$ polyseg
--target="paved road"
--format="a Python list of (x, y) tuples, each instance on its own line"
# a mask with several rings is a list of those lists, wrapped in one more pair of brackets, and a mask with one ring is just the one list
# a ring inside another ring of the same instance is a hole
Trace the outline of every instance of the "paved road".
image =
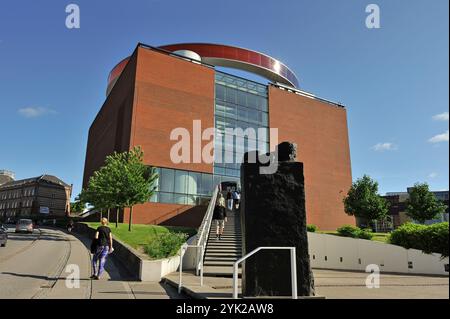
[[(46, 228), (42, 228), (31, 234), (16, 234), (9, 230), (9, 239), (6, 247), (0, 247), (0, 295), (0, 299), (33, 299), (46, 298), (57, 299), (62, 298), (91, 299), (153, 299), (180, 298), (175, 289), (158, 283), (142, 283), (129, 280), (128, 274), (112, 256), (107, 262), (106, 272), (101, 280), (97, 281), (90, 280), (91, 270), (91, 255), (87, 248), (89, 240), (82, 237), (77, 238), (60, 230)], [(72, 274), (71, 265), (79, 266), (80, 274), (79, 287), (68, 287), (66, 279)]]

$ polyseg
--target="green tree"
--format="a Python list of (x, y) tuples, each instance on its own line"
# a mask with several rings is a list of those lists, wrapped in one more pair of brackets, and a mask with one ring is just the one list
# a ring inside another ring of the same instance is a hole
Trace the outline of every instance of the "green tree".
[(347, 195), (344, 199), (345, 212), (349, 215), (365, 219), (371, 222), (376, 220), (383, 219), (387, 216), (388, 210), (388, 202), (378, 194), (378, 183), (365, 174), (364, 176), (353, 183)]
[(447, 206), (437, 199), (433, 193), (429, 191), (429, 185), (426, 183), (416, 183), (409, 192), (409, 197), (406, 201), (406, 214), (413, 219), (423, 224), (427, 220), (433, 219), (437, 216), (446, 212)]
[(107, 157), (103, 166), (90, 177), (88, 188), (84, 192), (84, 198), (95, 207), (101, 209), (105, 209), (116, 208), (116, 228), (119, 209), (129, 208), (129, 231), (131, 231), (133, 206), (137, 204), (147, 202), (153, 194), (155, 190), (155, 182), (158, 177), (155, 168), (147, 166), (143, 163), (143, 152), (140, 147), (135, 147), (132, 151), (120, 153), (115, 152)]
[(80, 196), (77, 196), (75, 199), (75, 201), (70, 203), (71, 211), (72, 212), (82, 213), (84, 211), (85, 207), (85, 202), (84, 202), (80, 200)]

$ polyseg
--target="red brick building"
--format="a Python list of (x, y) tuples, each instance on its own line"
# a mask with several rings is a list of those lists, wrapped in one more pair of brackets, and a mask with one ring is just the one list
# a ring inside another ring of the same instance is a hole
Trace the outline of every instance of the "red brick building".
[[(223, 181), (239, 181), (239, 163), (173, 163), (169, 152), (176, 142), (169, 138), (174, 128), (186, 128), (193, 137), (193, 120), (200, 120), (202, 128), (215, 127), (218, 131), (232, 127), (261, 127), (265, 129), (254, 138), (257, 148), (265, 152), (274, 147), (270, 143), (269, 128), (278, 128), (279, 141), (289, 141), (298, 144), (298, 160), (305, 163), (305, 179), (307, 214), (308, 223), (317, 225), (321, 229), (334, 229), (344, 224), (354, 224), (354, 219), (345, 214), (342, 200), (352, 183), (346, 111), (342, 106), (314, 96), (298, 89), (298, 80), (290, 69), (280, 62), (264, 54), (236, 47), (208, 44), (186, 44), (172, 45), (156, 48), (139, 44), (131, 56), (118, 64), (110, 74), (106, 100), (91, 126), (89, 132), (83, 183), (85, 187), (92, 173), (102, 165), (106, 156), (114, 151), (127, 151), (138, 145), (144, 149), (145, 163), (158, 168), (160, 175), (158, 191), (150, 203), (135, 206), (133, 216), (134, 223), (170, 223), (192, 225), (200, 222), (203, 211), (202, 205), (206, 202), (214, 184)], [(272, 83), (262, 84), (217, 70), (217, 66), (238, 68), (266, 77)], [(233, 144), (234, 156), (241, 156), (253, 139), (247, 138), (244, 145)], [(200, 146), (205, 147), (210, 141), (203, 140)], [(127, 221), (128, 216), (124, 213), (123, 218)]]

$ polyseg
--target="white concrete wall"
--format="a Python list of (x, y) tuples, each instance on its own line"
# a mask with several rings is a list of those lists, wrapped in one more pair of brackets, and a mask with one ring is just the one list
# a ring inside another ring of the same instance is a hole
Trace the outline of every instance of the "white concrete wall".
[(170, 273), (177, 271), (179, 267), (180, 263), (180, 258), (178, 255), (173, 257), (164, 259), (156, 260), (141, 260), (140, 273), (139, 279), (143, 281), (160, 282), (161, 278)]
[[(407, 250), (402, 247), (369, 240), (356, 239), (316, 233), (308, 233), (309, 251), (311, 259), (311, 264), (313, 268), (337, 269), (342, 270), (354, 270), (365, 271), (367, 265), (372, 264), (377, 264), (380, 268), (381, 272), (390, 272), (416, 274), (448, 275), (449, 273), (445, 271), (445, 264), (449, 263), (449, 258), (441, 259), (439, 254), (425, 254), (418, 250), (412, 249)], [(408, 266), (408, 262), (412, 262), (412, 270)]]
[[(183, 259), (183, 269), (186, 270), (192, 270), (196, 269), (197, 265), (196, 263), (197, 261), (200, 257), (200, 248), (192, 247), (188, 247), (188, 248), (185, 252)], [(193, 236), (187, 240), (187, 244), (189, 245), (193, 245), (195, 243), (196, 237), (197, 236)]]

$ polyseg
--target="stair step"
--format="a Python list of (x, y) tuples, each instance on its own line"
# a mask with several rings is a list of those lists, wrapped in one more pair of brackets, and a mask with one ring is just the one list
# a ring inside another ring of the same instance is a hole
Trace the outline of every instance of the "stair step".
[(214, 240), (207, 243), (207, 246), (212, 245), (227, 245), (242, 246), (242, 242), (238, 241), (234, 241), (216, 240), (218, 241)]
[(223, 250), (242, 250), (242, 246), (240, 245), (209, 245), (206, 247), (206, 251), (210, 250), (208, 249)]
[(206, 266), (228, 266), (232, 267), (234, 265), (234, 261), (205, 261), (204, 264)]
[(217, 255), (226, 255), (224, 254), (231, 255), (242, 255), (241, 249), (230, 250), (228, 249), (211, 249), (207, 251), (204, 256)]
[[(203, 270), (203, 272), (204, 276), (217, 277), (229, 277), (231, 278), (233, 274), (233, 269), (232, 267), (214, 266), (205, 266)], [(242, 270), (240, 266), (238, 269), (238, 277), (240, 278), (242, 274)]]
[(222, 262), (220, 261), (227, 262), (234, 262), (238, 260), (240, 258), (236, 256), (237, 257), (232, 256), (226, 257), (212, 257), (208, 256), (206, 257), (205, 258), (205, 263), (208, 262)]
[(241, 255), (235, 254), (237, 255), (233, 255), (227, 254), (229, 255), (207, 255), (205, 256), (205, 260), (210, 260), (220, 258), (218, 259), (223, 258), (225, 260), (231, 259), (235, 261), (242, 257)]
[(222, 251), (227, 250), (227, 251), (238, 250), (242, 250), (242, 246), (239, 242), (239, 244), (235, 243), (227, 243), (221, 242), (223, 243), (219, 243), (213, 242), (215, 243), (207, 243), (209, 244), (205, 247), (209, 250), (214, 249)]
[(222, 238), (220, 239), (212, 238), (211, 237), (210, 242), (236, 242), (241, 243), (242, 241), (241, 239), (231, 238), (220, 237)]

